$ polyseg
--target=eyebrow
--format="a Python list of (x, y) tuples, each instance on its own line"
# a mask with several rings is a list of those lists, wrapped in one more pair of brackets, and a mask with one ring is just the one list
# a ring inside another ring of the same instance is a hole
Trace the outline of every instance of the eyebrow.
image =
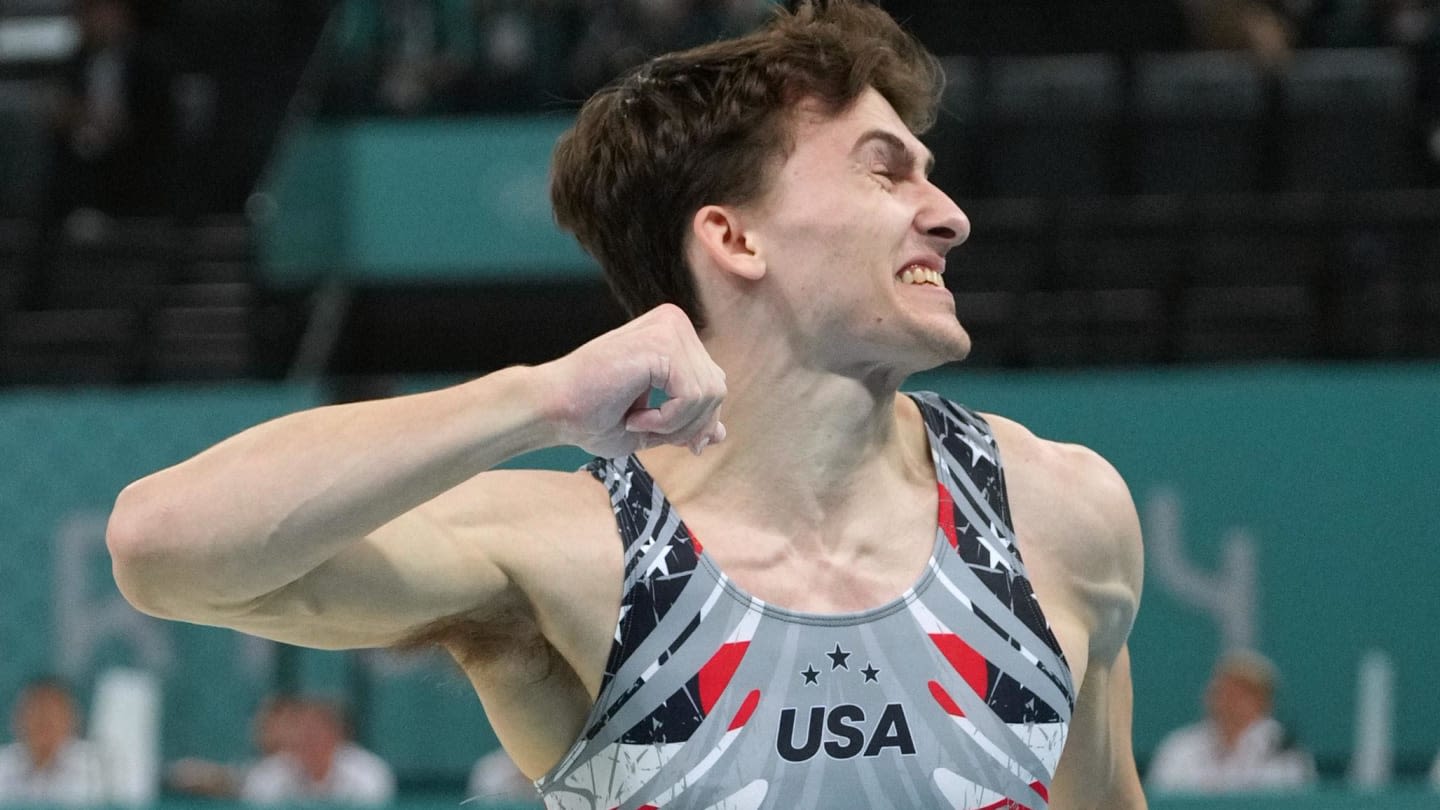
[[(882, 129), (872, 129), (861, 135), (853, 148), (852, 153), (858, 152), (869, 143), (878, 141), (882, 143), (890, 150), (895, 153), (909, 166), (914, 166), (918, 158), (905, 142), (893, 133)], [(925, 154), (925, 172), (927, 176), (933, 171), (935, 164), (935, 156), (927, 150)]]

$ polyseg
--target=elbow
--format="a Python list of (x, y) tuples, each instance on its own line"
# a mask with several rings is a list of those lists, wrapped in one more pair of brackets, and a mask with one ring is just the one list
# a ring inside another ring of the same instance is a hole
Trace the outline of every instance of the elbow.
[(165, 548), (172, 536), (163, 526), (165, 510), (144, 493), (143, 482), (136, 482), (125, 488), (117, 498), (107, 523), (106, 544), (111, 558), (113, 577), (123, 597), (139, 611), (162, 618), (179, 618), (171, 605), (174, 595), (164, 586), (167, 582), (173, 585), (185, 581), (173, 571), (166, 573), (168, 555)]

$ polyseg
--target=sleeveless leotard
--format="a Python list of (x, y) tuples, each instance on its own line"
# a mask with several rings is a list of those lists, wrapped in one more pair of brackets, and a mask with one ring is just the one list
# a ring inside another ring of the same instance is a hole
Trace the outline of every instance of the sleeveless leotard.
[(549, 810), (678, 807), (721, 810), (880, 808), (1044, 808), (1075, 701), (1070, 670), (1033, 594), (1017, 549), (996, 442), (983, 418), (933, 394), (912, 395), (924, 417), (940, 491), (935, 546), (925, 571), (910, 589), (888, 604), (855, 614), (803, 614), (769, 605), (737, 588), (709, 557), (637, 459), (595, 460), (587, 468), (609, 491), (624, 549), (623, 601), (602, 687), (579, 740), (553, 770), (536, 783)]

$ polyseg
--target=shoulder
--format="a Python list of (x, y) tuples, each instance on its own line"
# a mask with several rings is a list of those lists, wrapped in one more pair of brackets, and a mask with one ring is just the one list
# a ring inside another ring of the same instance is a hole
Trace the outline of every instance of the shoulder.
[(559, 516), (576, 514), (578, 508), (582, 517), (608, 511), (608, 500), (603, 485), (584, 469), (570, 472), (528, 469), (499, 469), (481, 473), (434, 498), (419, 508), (458, 517), (485, 515), (492, 521), (511, 522), (521, 527), (543, 525)]
[[(1096, 607), (1125, 607), (1118, 618), (1132, 617), (1137, 608), (1143, 577), (1143, 552), (1139, 519), (1128, 486), (1114, 466), (1093, 450), (1080, 445), (1045, 440), (1013, 420), (989, 414), (982, 416), (991, 425), (1002, 458), (1013, 521), (1029, 566), (1034, 556), (1044, 557), (1039, 563), (1058, 570), (1080, 598)], [(1114, 629), (1120, 642), (1128, 632), (1128, 620), (1119, 621)]]
[(253, 802), (270, 802), (278, 800), (289, 792), (295, 779), (296, 771), (292, 758), (282, 754), (273, 754), (265, 757), (248, 769), (242, 781), (240, 792), (242, 800)]
[[(411, 631), (401, 643), (408, 648), (441, 643), (474, 677), (483, 670), (490, 679), (508, 671), (507, 680), (534, 678), (534, 671), (549, 671), (551, 647), (571, 663), (592, 657), (597, 638), (608, 639), (614, 625), (603, 618), (618, 603), (623, 575), (622, 547), (607, 486), (584, 469), (569, 473), (534, 470), (499, 470), (480, 474), (416, 509), (404, 519), (409, 526), (428, 524), (424, 530), (441, 539), (436, 545), (455, 549), (443, 557), (444, 563), (428, 563), (423, 577), (433, 591), (449, 588), (461, 592), (472, 587), (470, 571), (481, 567), (504, 583), (495, 597), (462, 612), (436, 611), (432, 620)], [(471, 557), (483, 560), (478, 566), (465, 563)]]
[(1173, 730), (1165, 735), (1157, 748), (1157, 757), (1163, 754), (1175, 754), (1184, 753), (1187, 757), (1195, 750), (1209, 746), (1212, 736), (1211, 728), (1206, 723), (1194, 723)]
[(484, 552), (485, 556), (512, 577), (522, 577), (533, 567), (550, 568), (558, 564), (563, 569), (577, 550), (613, 535), (613, 515), (605, 486), (586, 471), (562, 472), (539, 470), (493, 470), (474, 477), (417, 507), (405, 522), (412, 524), (427, 524), (463, 546)]
[(349, 743), (342, 746), (337, 752), (337, 760), (343, 763), (345, 767), (377, 774), (389, 774), (391, 770), (390, 766), (385, 760), (375, 753), (354, 743)]
[(65, 745), (61, 755), (66, 763), (78, 767), (87, 767), (100, 763), (104, 757), (101, 747), (97, 743), (82, 739), (73, 739)]
[(1046, 440), (1035, 435), (1025, 427), (1007, 418), (987, 414), (983, 417), (992, 426), (1004, 463), (1005, 474), (1014, 499), (1017, 495), (1027, 500), (1043, 494), (1045, 501), (1025, 504), (1084, 528), (1083, 540), (1097, 543), (1120, 555), (1138, 554), (1140, 537), (1138, 518), (1129, 488), (1115, 467), (1093, 450), (1081, 445)]
[(336, 791), (347, 797), (367, 802), (388, 800), (395, 790), (395, 778), (393, 770), (385, 760), (373, 752), (352, 743), (342, 746), (335, 754)]
[(613, 515), (606, 487), (585, 469), (569, 472), (529, 469), (501, 469), (484, 472), (466, 480), (408, 512), (376, 533), (400, 541), (422, 536), (448, 544), (460, 557), (477, 553), (512, 577), (523, 576), (530, 568), (560, 565), (562, 572), (579, 548), (613, 535)]
[(0, 745), (0, 778), (9, 778), (21, 761), (24, 751), (19, 743)]
[(276, 778), (287, 774), (293, 769), (294, 761), (286, 754), (271, 754), (254, 763), (247, 771), (247, 781), (253, 779), (259, 781)]

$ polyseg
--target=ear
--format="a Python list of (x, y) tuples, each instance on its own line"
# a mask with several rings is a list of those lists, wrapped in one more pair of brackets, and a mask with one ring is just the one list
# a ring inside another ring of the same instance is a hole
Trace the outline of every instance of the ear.
[(765, 275), (766, 264), (758, 245), (756, 235), (746, 230), (738, 211), (730, 207), (714, 205), (707, 205), (697, 211), (692, 222), (692, 231), (696, 245), (702, 249), (708, 258), (724, 271), (750, 281), (757, 281)]

